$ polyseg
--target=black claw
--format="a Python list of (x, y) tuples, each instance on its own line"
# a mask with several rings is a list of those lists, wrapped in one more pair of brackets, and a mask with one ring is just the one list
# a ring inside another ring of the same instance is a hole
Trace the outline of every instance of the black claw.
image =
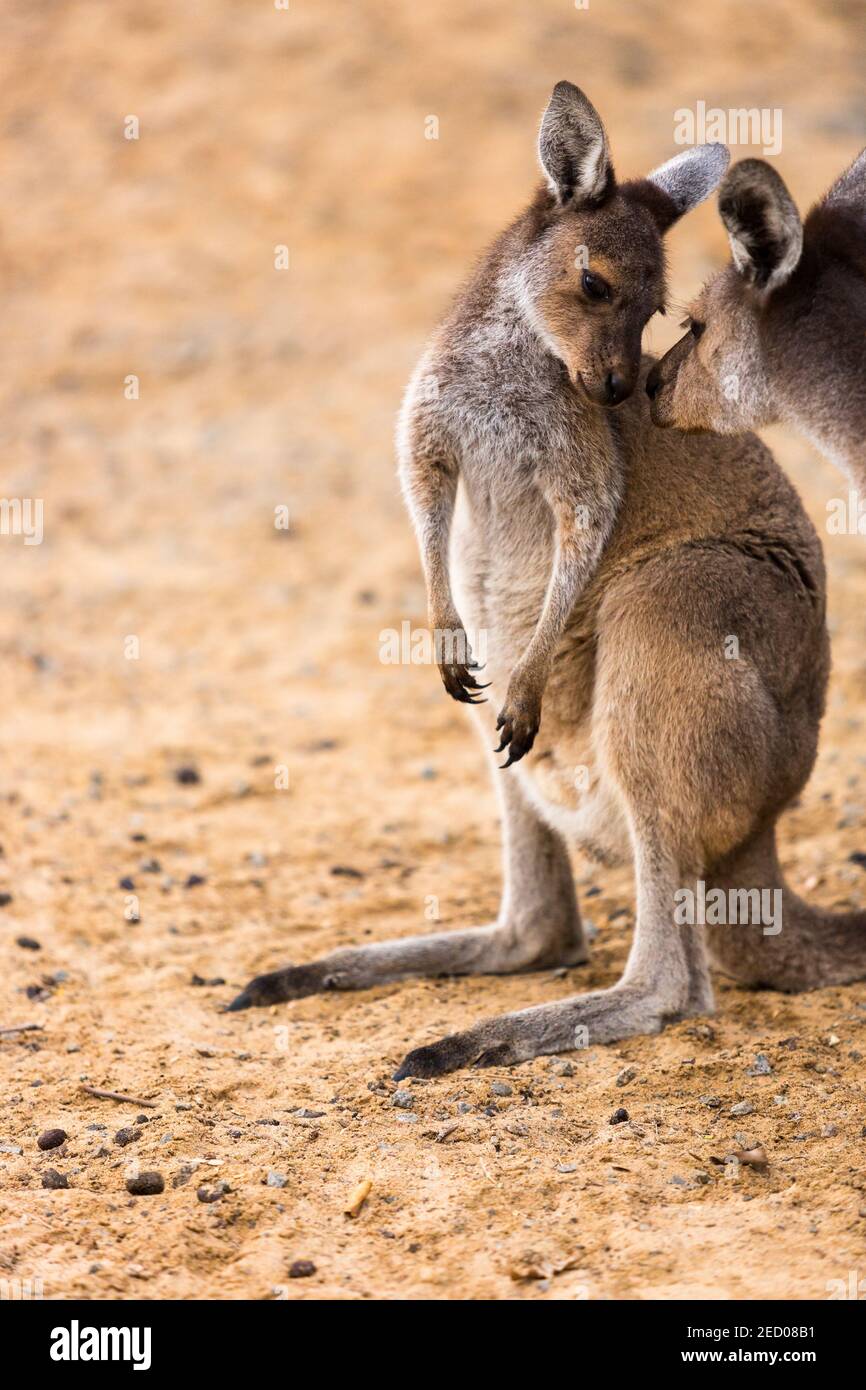
[(509, 756), (507, 762), (502, 767), (503, 769), (508, 767), (520, 760), (528, 752), (528, 747), (513, 744), (509, 751)]
[(223, 1012), (235, 1012), (247, 1009), (252, 1006), (252, 1002), (247, 991), (245, 990), (240, 994), (230, 1003), (224, 1007)]

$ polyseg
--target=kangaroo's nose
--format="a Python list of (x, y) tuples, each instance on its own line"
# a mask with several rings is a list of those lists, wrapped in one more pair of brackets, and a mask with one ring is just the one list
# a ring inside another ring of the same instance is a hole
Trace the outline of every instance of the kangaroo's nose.
[(651, 400), (655, 399), (662, 386), (662, 382), (658, 364), (656, 364), (651, 370), (647, 377), (645, 385), (646, 393)]
[(626, 398), (629, 393), (629, 387), (625, 378), (613, 370), (605, 379), (605, 392), (606, 402), (610, 405), (616, 405)]

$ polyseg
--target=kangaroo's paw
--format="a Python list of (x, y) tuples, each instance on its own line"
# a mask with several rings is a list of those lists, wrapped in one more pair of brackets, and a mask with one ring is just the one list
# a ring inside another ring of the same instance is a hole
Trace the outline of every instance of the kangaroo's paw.
[(482, 697), (480, 693), (490, 683), (479, 683), (473, 673), (479, 668), (473, 664), (450, 663), (439, 665), (440, 674), (446, 691), (454, 699), (463, 703), (478, 704), (486, 702), (486, 697)]
[(677, 1007), (663, 992), (651, 993), (635, 985), (618, 984), (612, 988), (509, 1014), (483, 1022), (464, 1032), (454, 1034), (409, 1053), (393, 1076), (396, 1081), (410, 1076), (433, 1077), (465, 1067), (509, 1066), (539, 1056), (613, 1042), (628, 1036), (659, 1032), (666, 1022), (685, 1016), (689, 1006)]
[(530, 681), (513, 674), (509, 682), (505, 703), (498, 716), (496, 727), (500, 734), (500, 743), (493, 751), (497, 753), (507, 750), (508, 756), (502, 767), (508, 767), (522, 758), (532, 749), (539, 727), (541, 716), (541, 696)]

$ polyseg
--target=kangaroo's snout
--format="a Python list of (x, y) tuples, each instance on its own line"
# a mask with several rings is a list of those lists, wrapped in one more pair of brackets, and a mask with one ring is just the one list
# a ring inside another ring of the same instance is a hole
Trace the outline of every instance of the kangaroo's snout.
[(634, 386), (619, 372), (611, 371), (605, 379), (604, 386), (606, 399), (605, 403), (611, 407), (618, 405), (630, 395)]
[(636, 381), (636, 372), (629, 372), (614, 369), (606, 373), (604, 377), (590, 383), (583, 377), (581, 377), (587, 396), (594, 404), (610, 409), (617, 407), (633, 393)]
[(661, 389), (663, 384), (660, 369), (660, 364), (657, 362), (653, 367), (648, 375), (645, 385), (646, 394), (651, 401), (655, 399)]

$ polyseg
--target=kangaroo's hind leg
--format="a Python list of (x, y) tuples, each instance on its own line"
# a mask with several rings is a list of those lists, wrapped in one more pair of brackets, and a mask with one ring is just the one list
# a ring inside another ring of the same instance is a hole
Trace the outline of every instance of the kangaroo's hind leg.
[(332, 989), (353, 990), (412, 976), (505, 973), (583, 963), (588, 957), (568, 855), (561, 837), (540, 818), (515, 779), (495, 772), (503, 816), (503, 890), (498, 921), (488, 925), (422, 935), (342, 949), (306, 964), (291, 966), (254, 978), (228, 1008), (233, 1011), (297, 998)]
[(600, 617), (596, 687), (592, 719), (599, 764), (619, 790), (632, 836), (637, 892), (636, 936), (621, 979), (609, 988), (494, 1018), (410, 1053), (396, 1075), (434, 1076), (467, 1065), (511, 1064), (545, 1054), (659, 1031), (667, 1022), (711, 1011), (713, 1000), (702, 926), (686, 907), (707, 862), (717, 859), (747, 837), (758, 819), (780, 749), (782, 715), (761, 670), (769, 654), (756, 633), (753, 651), (736, 664), (725, 659), (724, 634), (732, 628), (725, 607), (745, 589), (758, 589), (775, 571), (735, 565), (725, 556), (702, 555), (703, 578), (699, 588), (693, 583), (693, 556), (676, 554), (649, 562), (610, 591)]
[(699, 959), (697, 986), (692, 979), (694, 947), (702, 951), (702, 943), (692, 935), (696, 928), (673, 926), (673, 895), (681, 876), (675, 864), (646, 844), (637, 846), (636, 870), (639, 880), (637, 922), (633, 947), (622, 979), (615, 986), (485, 1020), (471, 1028), (410, 1052), (394, 1075), (397, 1080), (410, 1076), (432, 1077), (466, 1066), (510, 1065), (539, 1056), (610, 1042), (633, 1035), (659, 1032), (668, 1021), (705, 1010), (709, 990), (705, 960)]

